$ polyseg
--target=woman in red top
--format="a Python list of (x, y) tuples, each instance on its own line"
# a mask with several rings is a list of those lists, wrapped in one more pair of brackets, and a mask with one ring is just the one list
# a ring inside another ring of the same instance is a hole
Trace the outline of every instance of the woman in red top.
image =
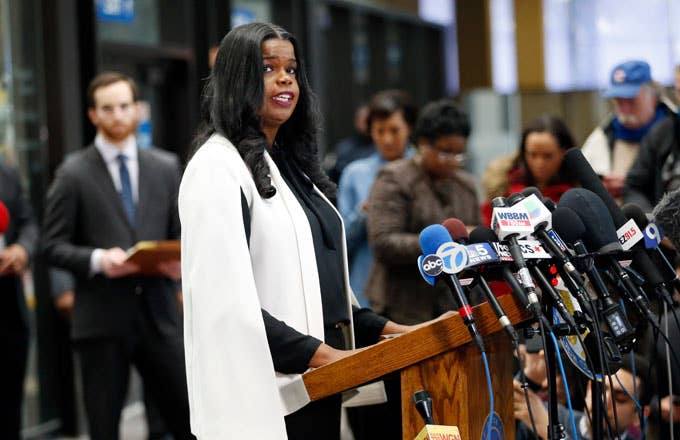
[(486, 225), (490, 224), (492, 211), (490, 200), (499, 196), (507, 196), (530, 186), (537, 187), (543, 195), (557, 202), (564, 192), (574, 186), (574, 181), (561, 166), (563, 154), (566, 150), (575, 146), (574, 139), (566, 125), (561, 119), (552, 116), (544, 115), (535, 119), (525, 126), (521, 138), (520, 148), (516, 155), (509, 157), (502, 157), (491, 162), (484, 173), (483, 184), (488, 198), (482, 206), (482, 220)]

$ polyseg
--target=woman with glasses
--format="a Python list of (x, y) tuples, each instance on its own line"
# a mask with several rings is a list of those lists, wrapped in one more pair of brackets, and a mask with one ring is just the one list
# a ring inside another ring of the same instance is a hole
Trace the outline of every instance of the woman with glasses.
[(561, 168), (562, 158), (567, 149), (574, 147), (575, 143), (572, 135), (563, 121), (553, 116), (544, 115), (535, 119), (526, 125), (522, 133), (519, 151), (513, 157), (502, 157), (490, 163), (485, 172), (482, 182), (487, 195), (487, 200), (482, 207), (482, 215), (484, 224), (490, 224), (492, 211), (490, 200), (499, 196), (507, 196), (530, 186), (537, 187), (543, 195), (557, 202), (563, 193), (574, 186), (574, 180)]
[(427, 104), (422, 110), (415, 127), (414, 133), (418, 151), (414, 157), (397, 160), (385, 165), (378, 174), (367, 203), (368, 240), (374, 252), (374, 262), (365, 291), (375, 309), (387, 317), (396, 318), (405, 323), (416, 323), (428, 320), (447, 310), (452, 310), (455, 306), (448, 298), (445, 284), (433, 287), (423, 281), (416, 263), (421, 251), (418, 235), (424, 227), (455, 216), (469, 226), (479, 225), (479, 207), (474, 180), (461, 167), (470, 130), (470, 124), (467, 115), (450, 100), (441, 100)]

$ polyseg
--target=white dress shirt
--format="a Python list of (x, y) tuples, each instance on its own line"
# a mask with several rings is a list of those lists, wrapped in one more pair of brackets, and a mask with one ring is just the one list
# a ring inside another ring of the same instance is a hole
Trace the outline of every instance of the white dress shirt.
[[(127, 157), (125, 162), (129, 172), (133, 199), (136, 205), (138, 201), (139, 164), (138, 163), (137, 144), (135, 136), (131, 134), (122, 144), (121, 148), (109, 142), (98, 133), (94, 141), (94, 145), (102, 156), (117, 192), (121, 194), (120, 163), (117, 158), (121, 153)], [(101, 272), (101, 258), (103, 249), (96, 249), (91, 253), (90, 264), (90, 273), (93, 275)]]
[(121, 186), (118, 155), (122, 154), (127, 157), (126, 164), (129, 172), (132, 190), (133, 199), (136, 204), (138, 200), (138, 179), (139, 170), (136, 138), (132, 135), (125, 140), (121, 148), (107, 141), (99, 133), (95, 138), (94, 145), (102, 156), (108, 169), (114, 184), (116, 191), (120, 194), (121, 190)]

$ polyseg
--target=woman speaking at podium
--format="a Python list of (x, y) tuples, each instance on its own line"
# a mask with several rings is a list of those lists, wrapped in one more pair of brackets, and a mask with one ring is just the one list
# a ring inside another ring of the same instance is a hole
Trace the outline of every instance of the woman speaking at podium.
[(367, 309), (359, 309), (349, 286), (342, 219), (329, 201), (335, 194), (335, 186), (321, 170), (316, 141), (319, 119), (316, 100), (309, 83), (296, 39), (285, 30), (272, 24), (255, 23), (236, 27), (221, 42), (203, 101), (203, 120), (195, 141), (196, 148), (183, 177), (178, 200), (182, 227), (182, 263), (186, 360), (192, 431), (201, 439), (250, 438), (340, 438), (340, 395), (310, 403), (300, 373), (350, 355), (354, 347), (376, 343), (382, 333), (400, 333), (413, 328), (392, 323)]

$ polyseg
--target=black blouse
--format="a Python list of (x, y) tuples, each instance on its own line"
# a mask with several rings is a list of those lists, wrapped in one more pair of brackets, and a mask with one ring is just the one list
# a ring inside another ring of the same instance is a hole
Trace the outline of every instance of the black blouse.
[[(342, 224), (338, 215), (331, 205), (315, 190), (312, 183), (285, 154), (285, 151), (278, 150), (270, 152), (283, 178), (297, 199), (306, 214), (311, 230), (319, 278), (325, 331), (325, 342), (335, 348), (343, 349), (342, 332), (337, 324), (347, 324), (350, 320), (345, 290), (343, 257), (342, 252)], [(303, 373), (308, 367), (309, 361), (322, 342), (311, 336), (302, 334), (263, 310), (264, 321), (275, 370), (284, 373)], [(376, 343), (387, 320), (366, 308), (361, 309), (352, 306), (356, 342), (358, 347)]]

